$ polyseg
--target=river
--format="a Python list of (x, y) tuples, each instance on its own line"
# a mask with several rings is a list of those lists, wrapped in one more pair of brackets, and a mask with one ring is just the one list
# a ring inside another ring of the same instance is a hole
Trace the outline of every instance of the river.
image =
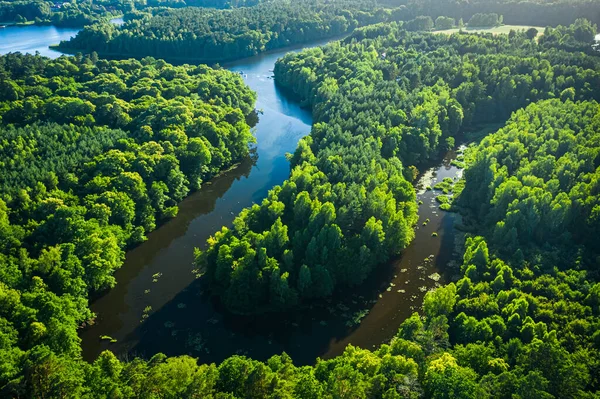
[[(384, 265), (358, 289), (342, 298), (320, 303), (290, 314), (242, 317), (229, 314), (202, 291), (202, 281), (192, 273), (193, 248), (203, 246), (208, 237), (224, 225), (229, 225), (240, 210), (262, 200), (273, 186), (281, 183), (289, 176), (289, 164), (285, 157), (285, 152), (293, 152), (299, 139), (310, 132), (311, 114), (278, 90), (271, 76), (275, 61), (291, 49), (288, 49), (240, 61), (227, 66), (232, 71), (243, 74), (246, 82), (258, 95), (256, 107), (263, 111), (254, 130), (257, 142), (252, 155), (235, 168), (210, 181), (180, 204), (178, 216), (148, 235), (148, 240), (127, 253), (124, 265), (116, 274), (117, 286), (92, 302), (91, 307), (97, 316), (96, 324), (81, 331), (83, 356), (92, 361), (103, 349), (110, 349), (122, 356), (142, 355), (147, 358), (160, 351), (168, 355), (191, 354), (203, 362), (218, 362), (234, 354), (243, 354), (262, 360), (285, 351), (299, 364), (312, 364), (318, 356), (327, 358), (340, 354), (348, 343), (370, 349), (391, 339), (404, 319), (419, 308), (425, 292), (440, 284), (439, 278), (453, 251), (455, 215), (439, 210), (434, 197), (440, 193), (424, 189), (442, 178), (457, 176), (461, 172), (450, 163), (455, 155), (452, 151), (439, 163), (423, 173), (417, 185), (420, 204), (420, 219), (416, 229), (416, 238), (399, 259)], [(60, 54), (46, 47), (75, 34), (76, 30), (29, 26), (0, 30), (0, 54), (15, 51), (37, 52), (55, 58)], [(100, 340), (101, 336), (109, 336), (117, 341)], [(432, 220), (425, 226), (421, 225), (426, 218)]]

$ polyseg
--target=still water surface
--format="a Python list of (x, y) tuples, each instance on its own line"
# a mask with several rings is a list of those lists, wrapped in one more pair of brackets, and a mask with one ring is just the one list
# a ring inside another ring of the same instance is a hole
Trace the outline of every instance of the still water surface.
[[(25, 26), (8, 26), (0, 29), (0, 55), (14, 52), (18, 52), (34, 54), (37, 52), (41, 55), (53, 58), (59, 57), (62, 53), (58, 51), (50, 49), (49, 46), (58, 44), (64, 40), (68, 40), (73, 37), (79, 32), (80, 28), (62, 28), (51, 26), (44, 26), (29, 25)], [(122, 18), (114, 18), (109, 21), (116, 25), (120, 25), (124, 22)]]
[[(241, 317), (229, 314), (204, 293), (201, 279), (196, 279), (192, 272), (193, 248), (203, 246), (207, 238), (224, 225), (229, 225), (240, 210), (262, 200), (273, 186), (281, 183), (289, 176), (289, 166), (284, 153), (294, 151), (299, 139), (309, 133), (312, 120), (310, 113), (278, 90), (271, 76), (275, 61), (286, 53), (288, 49), (236, 62), (228, 66), (232, 71), (243, 74), (246, 82), (258, 95), (256, 108), (264, 111), (254, 131), (257, 143), (252, 155), (235, 168), (214, 179), (181, 203), (178, 216), (149, 235), (148, 241), (128, 252), (124, 266), (115, 274), (117, 286), (93, 302), (91, 308), (98, 316), (95, 325), (81, 332), (84, 357), (92, 361), (103, 349), (110, 349), (121, 355), (140, 355), (148, 357), (160, 351), (169, 355), (191, 354), (204, 362), (217, 362), (237, 353), (263, 360), (284, 350), (299, 364), (311, 364), (318, 357), (330, 357), (341, 353), (347, 344), (371, 348), (389, 340), (395, 333), (400, 323), (414, 311), (418, 311), (424, 293), (439, 284), (436, 275), (449, 260), (453, 250), (455, 216), (439, 210), (434, 198), (438, 193), (425, 190), (425, 186), (461, 173), (449, 163), (456, 154), (450, 152), (442, 162), (425, 172), (419, 182), (420, 216), (415, 239), (400, 258), (383, 267), (355, 292), (290, 314), (255, 317)], [(17, 51), (34, 52), (53, 57), (61, 54), (46, 47), (77, 34), (75, 29), (29, 26), (0, 30), (0, 54)], [(117, 339), (116, 343), (100, 340), (103, 335)], [(421, 226), (424, 219), (432, 220), (427, 226)]]
[(61, 55), (60, 51), (50, 50), (49, 46), (56, 44), (63, 40), (68, 40), (76, 35), (80, 28), (59, 28), (52, 26), (41, 26), (29, 25), (27, 26), (9, 26), (4, 28), (0, 28), (0, 54), (4, 54), (12, 52), (18, 52), (35, 54), (37, 52), (44, 56), (55, 58)]

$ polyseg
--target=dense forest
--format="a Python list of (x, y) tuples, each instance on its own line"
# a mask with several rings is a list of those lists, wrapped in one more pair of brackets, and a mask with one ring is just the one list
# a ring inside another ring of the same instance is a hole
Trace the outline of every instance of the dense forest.
[(115, 285), (113, 271), (121, 266), (126, 248), (139, 242), (161, 222), (177, 214), (177, 204), (192, 190), (197, 190), (204, 181), (249, 155), (249, 143), (254, 140), (245, 117), (253, 111), (255, 96), (236, 74), (203, 66), (173, 66), (155, 59), (116, 61), (99, 60), (95, 57), (62, 57), (56, 60), (16, 53), (0, 57), (0, 176), (0, 297), (0, 386), (5, 387), (2, 396), (16, 395), (23, 389), (20, 370), (28, 363), (43, 364), (30, 359), (45, 353), (78, 358), (80, 350), (77, 328), (93, 318), (87, 304), (88, 295)]
[(74, 2), (52, 1), (46, 1), (2, 0), (0, 3), (0, 23), (11, 23), (24, 24), (28, 23), (45, 24), (51, 24), (56, 26), (69, 27), (82, 27), (94, 23), (103, 21), (107, 22), (111, 17), (120, 15), (133, 9), (131, 5), (123, 1), (80, 1)]
[(403, 20), (408, 20), (421, 15), (428, 15), (435, 19), (439, 16), (448, 16), (457, 20), (462, 19), (466, 22), (476, 14), (486, 14), (495, 13), (503, 16), (504, 22), (508, 24), (521, 25), (548, 26), (569, 25), (579, 18), (585, 18), (596, 24), (600, 24), (600, 3), (596, 0), (472, 0), (468, 1), (452, 0), (379, 0), (379, 4), (390, 7), (401, 7), (404, 13)]
[[(235, 251), (218, 250), (222, 259), (245, 252), (266, 257), (281, 242), (276, 233), (287, 229), (279, 217), (265, 233), (252, 233), (247, 226), (258, 226), (283, 207), (274, 200), (286, 204), (290, 195), (299, 192), (294, 209), (315, 212), (293, 221), (311, 234), (332, 211), (339, 195), (353, 196), (351, 189), (336, 188), (330, 183), (345, 172), (358, 181), (360, 169), (370, 165), (351, 153), (354, 143), (372, 143), (359, 148), (374, 158), (373, 169), (362, 174), (372, 179), (388, 179), (387, 209), (399, 203), (393, 196), (398, 188), (407, 192), (406, 205), (413, 213), (414, 191), (408, 182), (415, 171), (405, 172), (401, 164), (418, 164), (418, 160), (402, 160), (412, 152), (384, 151), (385, 139), (396, 126), (399, 143), (411, 143), (413, 150), (430, 142), (430, 151), (418, 151), (420, 157), (429, 157), (449, 146), (460, 130), (486, 118), (493, 106), (501, 110), (489, 119), (508, 119), (503, 128), (467, 150), (464, 189), (455, 192), (454, 208), (464, 215), (467, 235), (457, 281), (426, 294), (422, 312), (405, 320), (392, 341), (373, 350), (348, 347), (343, 355), (298, 368), (285, 353), (262, 362), (235, 355), (218, 365), (198, 365), (197, 360), (187, 356), (167, 358), (159, 353), (148, 360), (120, 361), (108, 350), (90, 365), (57, 345), (68, 341), (63, 338), (40, 345), (34, 340), (49, 334), (44, 320), (27, 325), (30, 304), (46, 304), (35, 315), (51, 314), (60, 306), (45, 289), (55, 282), (33, 266), (41, 263), (26, 263), (35, 273), (33, 290), (23, 294), (3, 283), (2, 393), (13, 397), (228, 398), (515, 398), (593, 398), (600, 385), (600, 292), (598, 255), (593, 236), (597, 228), (600, 186), (600, 107), (589, 87), (598, 72), (598, 58), (575, 52), (547, 49), (521, 33), (510, 36), (439, 35), (405, 32), (398, 26), (363, 28), (347, 41), (285, 57), (278, 64), (277, 77), (289, 85), (293, 71), (298, 70), (297, 94), (307, 93), (318, 121), (292, 158), (292, 179), (274, 190), (262, 206), (244, 211), (230, 232), (216, 237), (235, 243)], [(387, 75), (390, 65), (408, 65), (408, 58), (421, 60), (406, 77)], [(461, 125), (450, 130), (450, 113), (441, 105), (463, 111)], [(350, 209), (377, 209), (377, 201), (369, 203), (358, 197)], [(382, 222), (371, 219), (364, 223), (379, 229), (378, 237), (386, 238)], [(386, 196), (381, 187), (363, 191), (363, 197), (378, 191), (370, 200)], [(507, 110), (506, 99), (515, 97), (518, 89), (523, 99)], [(3, 217), (3, 236), (16, 229)], [(353, 244), (370, 237), (361, 231), (350, 240)], [(249, 255), (235, 267), (242, 270), (251, 260)], [(578, 27), (564, 28), (564, 35), (572, 35)], [(341, 228), (330, 222), (326, 234)], [(317, 68), (323, 79), (311, 79), (312, 74)], [(349, 133), (361, 119), (363, 128)], [(315, 279), (311, 291), (324, 284)], [(245, 236), (237, 240), (240, 229), (246, 229)], [(265, 245), (254, 251), (255, 242)], [(311, 184), (319, 178), (323, 186)]]
[(60, 43), (60, 49), (70, 51), (95, 51), (102, 55), (121, 56), (158, 56), (169, 59), (180, 59), (207, 62), (219, 62), (256, 55), (261, 52), (292, 45), (345, 34), (360, 26), (388, 20), (392, 17), (390, 12), (378, 7), (374, 0), (347, 0), (331, 3), (320, 0), (308, 0), (292, 1), (264, 2), (254, 7), (219, 10), (203, 8), (157, 9), (151, 14), (139, 15), (120, 27), (109, 24), (98, 24), (87, 27), (71, 40)]
[[(387, 21), (418, 21), (417, 17), (423, 15), (431, 16), (430, 21), (446, 15), (445, 23), (435, 27), (448, 29), (449, 16), (457, 21), (469, 21), (469, 27), (494, 26), (503, 23), (543, 26), (569, 25), (581, 17), (600, 23), (600, 13), (597, 1), (583, 1), (576, 7), (570, 2), (505, 2), (489, 1), (471, 2), (437, 1), (433, 2), (420, 0), (406, 1), (349, 0), (330, 2), (319, 0), (307, 0), (293, 1), (278, 1), (260, 2), (255, 6), (224, 10), (188, 7), (182, 8), (186, 4), (172, 5), (180, 8), (154, 8), (145, 12), (128, 14), (127, 23), (118, 27), (108, 23), (95, 24), (87, 27), (74, 38), (60, 43), (60, 49), (67, 52), (83, 51), (88, 52), (95, 51), (102, 55), (114, 57), (149, 56), (214, 63), (247, 57), (266, 51), (296, 44), (347, 34), (357, 27)], [(435, 28), (433, 24), (420, 25), (412, 30), (428, 30)], [(233, 6), (219, 3), (213, 6), (220, 8)]]
[[(46, 1), (1, 0), (0, 5), (0, 23), (25, 23), (52, 24), (58, 26), (81, 27), (97, 23), (107, 23), (109, 18), (125, 14), (128, 19), (136, 19), (143, 15), (176, 18), (172, 20), (160, 19), (154, 23), (155, 29), (150, 30), (156, 35), (156, 27), (167, 26), (176, 19), (177, 23), (157, 38), (161, 42), (175, 40), (186, 42), (194, 40), (194, 46), (200, 47), (196, 41), (214, 36), (215, 43), (228, 36), (228, 41), (235, 41), (235, 27), (247, 24), (246, 31), (258, 32), (261, 38), (250, 36), (244, 39), (253, 41), (255, 46), (260, 47), (272, 39), (266, 32), (281, 33), (281, 26), (271, 25), (269, 30), (263, 27), (264, 21), (254, 21), (247, 16), (258, 10), (271, 16), (278, 15), (279, 23), (284, 25), (299, 17), (301, 21), (293, 22), (305, 30), (318, 28), (312, 23), (318, 23), (320, 32), (314, 37), (331, 37), (340, 23), (350, 25), (336, 34), (347, 33), (357, 26), (365, 25), (365, 18), (369, 19), (368, 23), (381, 22), (387, 20), (410, 20), (422, 15), (428, 15), (435, 19), (439, 17), (449, 17), (465, 21), (495, 14), (509, 24), (545, 26), (567, 25), (579, 18), (586, 18), (596, 24), (600, 23), (599, 4), (597, 0), (559, 1), (530, 0), (526, 1), (502, 0), (483, 0), (464, 2), (449, 0), (346, 0), (332, 3), (314, 0), (289, 3), (302, 13), (281, 13), (282, 1), (238, 0), (104, 0), (68, 2)], [(100, 28), (102, 32), (111, 32), (110, 38), (95, 31), (93, 37), (84, 37), (64, 48), (93, 50), (127, 56), (126, 51), (136, 48), (131, 44), (103, 43), (111, 40), (115, 33), (105, 28)], [(218, 23), (213, 23), (208, 31), (201, 21), (191, 21), (188, 12), (177, 13), (175, 9), (198, 7), (226, 9), (258, 6), (254, 11), (240, 11), (235, 14), (214, 12), (206, 14), (194, 8), (190, 11), (199, 18), (219, 18)], [(117, 32), (124, 35), (119, 41), (140, 40), (138, 36), (145, 36), (150, 32), (137, 25), (132, 25), (124, 32)], [(335, 14), (336, 22), (330, 21), (328, 14), (331, 7), (347, 11)], [(310, 37), (294, 39), (290, 34), (287, 38), (291, 44), (315, 39)], [(171, 52), (182, 52), (191, 43), (181, 44), (174, 48), (167, 48)], [(208, 62), (224, 57), (219, 53), (217, 57), (203, 56)], [(143, 54), (165, 57), (160, 53), (149, 54), (150, 44), (146, 43), (148, 47)], [(370, 16), (356, 15), (356, 11), (367, 12)], [(211, 32), (218, 26), (221, 33)], [(312, 14), (304, 12), (312, 8)], [(339, 17), (345, 18), (346, 22), (341, 21)], [(483, 26), (491, 26), (489, 21)], [(322, 30), (332, 30), (328, 34)], [(235, 22), (227, 21), (235, 18)]]
[[(312, 110), (315, 125), (291, 156), (291, 177), (209, 239), (205, 251), (196, 251), (196, 266), (204, 272), (207, 285), (227, 309), (242, 314), (293, 310), (298, 306), (348, 291), (411, 243), (419, 207), (412, 184), (420, 169), (478, 128), (492, 123), (504, 126), (466, 150), (464, 179), (456, 185), (450, 210), (461, 213), (466, 234), (461, 265), (456, 268), (454, 281), (426, 294), (421, 311), (404, 321), (392, 341), (371, 350), (349, 346), (341, 356), (298, 368), (285, 353), (262, 362), (234, 355), (219, 364), (201, 365), (190, 356), (121, 360), (107, 350), (92, 363), (83, 362), (77, 331), (94, 317), (88, 306), (88, 296), (113, 286), (126, 249), (143, 241), (146, 233), (177, 213), (177, 203), (206, 180), (247, 156), (253, 138), (246, 118), (253, 110), (256, 97), (237, 74), (201, 65), (174, 66), (153, 58), (107, 61), (92, 55), (53, 59), (15, 54), (0, 57), (0, 282), (0, 396), (19, 398), (516, 398), (597, 398), (600, 387), (600, 257), (597, 241), (600, 222), (600, 57), (590, 49), (597, 27), (580, 18), (573, 25), (548, 28), (539, 39), (528, 32), (512, 32), (508, 35), (427, 33), (461, 18), (474, 24), (518, 23), (512, 2), (435, 3), (450, 17), (411, 17), (411, 13), (433, 6), (427, 1), (397, 3), (395, 11), (371, 8), (372, 3), (324, 4), (313, 2), (266, 4), (233, 10), (161, 9), (134, 16), (121, 28), (98, 23), (64, 46), (117, 54), (226, 59), (352, 31), (344, 40), (280, 58), (274, 69), (277, 84)], [(576, 7), (542, 1), (521, 3), (541, 18), (567, 20), (595, 5), (592, 1)], [(222, 8), (249, 4), (218, 3)]]
[(205, 7), (223, 9), (242, 7), (250, 7), (261, 3), (261, 0), (147, 0), (149, 1), (142, 0), (138, 1), (135, 1), (135, 6), (138, 10), (150, 7), (167, 7), (172, 8), (195, 7)]
[(132, 1), (120, 0), (90, 0), (62, 2), (64, 1), (40, 0), (29, 1), (25, 0), (0, 0), (0, 24), (13, 24), (23, 25), (32, 23), (41, 24), (50, 24), (62, 27), (83, 27), (94, 23), (107, 22), (111, 18), (125, 15), (127, 19), (141, 12), (151, 12), (155, 9), (195, 7), (206, 7), (222, 9), (227, 8), (248, 7), (257, 5), (261, 0), (136, 0)]

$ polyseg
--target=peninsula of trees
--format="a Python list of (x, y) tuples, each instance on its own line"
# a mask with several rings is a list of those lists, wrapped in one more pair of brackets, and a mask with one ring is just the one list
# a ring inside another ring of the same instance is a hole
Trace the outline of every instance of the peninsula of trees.
[(600, 99), (600, 93), (593, 89), (600, 81), (598, 57), (556, 49), (556, 42), (566, 42), (579, 49), (574, 38), (580, 30), (594, 30), (586, 21), (581, 20), (569, 28), (551, 30), (538, 42), (521, 33), (510, 36), (439, 35), (405, 32), (401, 24), (380, 24), (358, 30), (344, 41), (286, 56), (277, 62), (275, 72), (277, 82), (312, 107), (315, 122), (311, 135), (301, 141), (291, 160), (292, 168), (290, 179), (272, 190), (262, 204), (244, 210), (233, 223), (233, 228), (225, 228), (210, 239), (208, 249), (197, 254), (197, 265), (207, 272), (211, 287), (231, 310), (242, 313), (291, 308), (303, 300), (330, 296), (335, 289), (360, 284), (373, 269), (401, 251), (411, 241), (416, 217), (415, 191), (411, 184), (413, 166), (418, 167), (453, 146), (458, 133), (481, 124), (504, 121), (516, 110), (534, 101), (557, 97), (575, 100)]
[(388, 20), (391, 16), (390, 12), (383, 9), (373, 0), (347, 0), (332, 2), (325, 2), (321, 0), (284, 0), (262, 3), (254, 7), (223, 10), (200, 8), (158, 9), (149, 14), (138, 15), (121, 26), (106, 23), (89, 26), (72, 39), (61, 43), (60, 49), (70, 51), (95, 51), (101, 55), (119, 56), (151, 56), (199, 62), (215, 63), (252, 56), (262, 52), (296, 44), (343, 35), (360, 26)]

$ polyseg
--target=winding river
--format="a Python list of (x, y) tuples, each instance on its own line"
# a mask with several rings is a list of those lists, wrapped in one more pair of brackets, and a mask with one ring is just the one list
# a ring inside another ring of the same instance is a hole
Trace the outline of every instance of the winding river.
[[(204, 245), (208, 237), (224, 225), (229, 225), (240, 210), (262, 200), (272, 187), (283, 182), (289, 176), (289, 165), (284, 153), (294, 151), (300, 138), (309, 133), (312, 121), (311, 114), (278, 90), (271, 76), (275, 61), (291, 48), (229, 64), (228, 69), (243, 75), (247, 84), (258, 94), (257, 108), (263, 111), (254, 130), (257, 140), (253, 155), (234, 168), (213, 179), (181, 203), (178, 216), (151, 233), (146, 242), (128, 252), (123, 266), (116, 274), (117, 286), (92, 302), (91, 308), (98, 316), (95, 324), (81, 331), (83, 356), (92, 361), (102, 350), (109, 349), (123, 356), (139, 355), (148, 357), (160, 351), (168, 355), (190, 354), (205, 362), (218, 362), (234, 354), (243, 354), (261, 360), (285, 351), (299, 364), (312, 364), (317, 357), (327, 358), (340, 354), (348, 344), (371, 348), (389, 340), (397, 331), (399, 323), (419, 308), (425, 292), (443, 282), (442, 267), (449, 262), (453, 254), (456, 216), (439, 210), (434, 197), (440, 193), (424, 189), (445, 177), (457, 177), (461, 171), (450, 164), (456, 153), (449, 152), (444, 160), (423, 173), (417, 185), (420, 204), (420, 216), (415, 239), (400, 258), (384, 266), (358, 289), (342, 298), (336, 298), (290, 314), (244, 317), (230, 315), (202, 291), (202, 280), (192, 274), (193, 249)], [(0, 29), (0, 54), (17, 51), (36, 52), (51, 57), (61, 55), (47, 47), (75, 34), (77, 29), (29, 26)], [(110, 336), (117, 341), (100, 340), (101, 336)], [(424, 219), (432, 220), (424, 227)]]

